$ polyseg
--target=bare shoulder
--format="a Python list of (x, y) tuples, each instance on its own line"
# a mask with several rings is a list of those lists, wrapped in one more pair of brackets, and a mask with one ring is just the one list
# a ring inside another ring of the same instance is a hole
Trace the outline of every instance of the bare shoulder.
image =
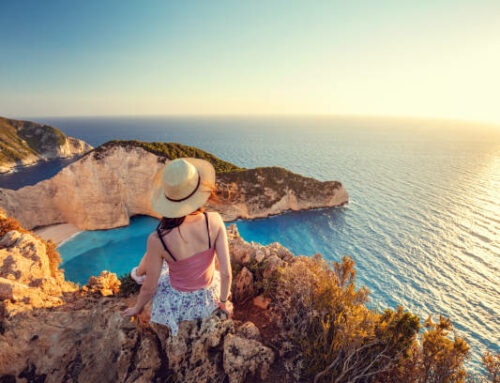
[(160, 240), (157, 233), (156, 232), (152, 232), (148, 237), (147, 244), (148, 247), (153, 247), (153, 248), (158, 246), (160, 242)]
[(217, 230), (224, 226), (224, 222), (221, 216), (218, 212), (214, 211), (209, 211), (211, 212), (207, 212), (208, 218), (213, 227), (217, 229)]

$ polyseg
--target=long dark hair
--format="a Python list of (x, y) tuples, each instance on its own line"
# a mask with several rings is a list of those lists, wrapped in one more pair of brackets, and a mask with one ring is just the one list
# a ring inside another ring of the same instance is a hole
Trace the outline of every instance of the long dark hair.
[[(183, 217), (172, 218), (166, 217), (162, 217), (159, 224), (158, 223), (158, 228), (160, 231), (162, 235), (168, 234), (172, 229), (178, 228), (180, 234), (180, 226), (184, 221), (186, 217), (187, 216), (181, 216)], [(202, 207), (189, 214), (190, 215), (195, 215), (204, 212), (204, 208)]]
[[(161, 234), (162, 235), (168, 234), (171, 231), (177, 227), (182, 238), (180, 230), (180, 226), (184, 221), (187, 216), (181, 216), (183, 217), (172, 218), (166, 217), (162, 217), (157, 227)], [(217, 187), (213, 186), (209, 197), (207, 202), (213, 202), (211, 203), (216, 204), (220, 201), (216, 193), (216, 188)], [(194, 215), (202, 213), (205, 211), (205, 207), (201, 207), (196, 210), (188, 215)]]

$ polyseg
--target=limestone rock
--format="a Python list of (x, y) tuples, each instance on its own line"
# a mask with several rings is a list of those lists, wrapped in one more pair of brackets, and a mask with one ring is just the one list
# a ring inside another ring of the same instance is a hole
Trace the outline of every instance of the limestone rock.
[(232, 295), (235, 302), (242, 302), (252, 297), (254, 289), (253, 288), (253, 274), (245, 267), (243, 267), (236, 277), (233, 282)]
[(119, 293), (121, 283), (118, 279), (115, 273), (111, 273), (107, 271), (102, 271), (98, 277), (92, 276), (89, 279), (86, 286), (87, 291), (91, 293), (98, 293), (104, 296), (115, 295)]
[(260, 249), (258, 249), (255, 253), (254, 259), (259, 263), (263, 261), (266, 256), (266, 254), (264, 250)]
[(157, 335), (168, 360), (168, 368), (183, 382), (189, 383), (204, 382), (219, 382), (224, 379), (225, 373), (222, 368), (222, 348), (224, 340), (227, 334), (234, 333), (234, 324), (232, 320), (228, 320), (225, 314), (220, 311), (216, 310), (210, 317), (202, 319), (190, 321), (184, 321), (180, 323), (178, 335), (172, 336), (165, 326), (156, 324), (152, 324), (153, 330)]
[(59, 270), (51, 270), (51, 261), (44, 242), (30, 233), (22, 233), (13, 229), (0, 238), (0, 300), (7, 315), (35, 307), (50, 307), (59, 305), (63, 303), (62, 297), (64, 293), (76, 291), (76, 287), (71, 283), (64, 280), (63, 273)]
[(26, 311), (14, 317), (4, 324), (3, 333), (0, 337), (0, 370), (3, 375), (9, 375), (20, 378), (29, 371), (34, 381), (57, 382), (69, 381), (90, 382), (134, 382), (138, 381), (151, 382), (160, 373), (161, 359), (161, 351), (158, 347), (155, 335), (145, 329), (137, 328), (135, 324), (121, 317), (121, 311), (125, 306), (121, 301), (102, 297), (98, 299), (84, 300), (56, 310)]
[[(150, 205), (153, 181), (157, 173), (173, 156), (147, 150), (138, 143), (130, 142), (112, 142), (103, 145), (63, 169), (52, 178), (17, 190), (0, 189), (0, 206), (27, 228), (64, 223), (71, 223), (81, 229), (93, 230), (106, 229), (128, 225), (130, 217), (134, 215), (145, 215), (156, 216)], [(219, 211), (227, 222), (240, 218), (249, 219), (266, 217), (288, 211), (337, 206), (348, 203), (348, 194), (339, 182), (333, 181), (320, 182), (314, 179), (298, 175), (281, 168), (271, 167), (267, 168), (241, 169), (217, 173), (217, 193), (222, 203), (207, 206), (211, 210)]]
[(289, 262), (294, 260), (295, 259), (295, 255), (288, 249), (279, 243), (278, 242), (274, 242), (265, 247), (266, 248), (266, 252), (268, 252), (268, 256), (272, 254), (276, 255), (276, 256), (284, 261)]
[(233, 223), (234, 224), (230, 224), (226, 229), (229, 242), (230, 241), (236, 239), (241, 238), (241, 237), (238, 230), (237, 225)]
[(262, 296), (264, 295), (259, 295), (253, 299), (253, 305), (258, 307), (264, 310), (267, 310), (271, 301), (269, 298)]
[(261, 379), (266, 379), (268, 375), (270, 367), (274, 360), (274, 354), (271, 349), (254, 340), (242, 338), (238, 336), (228, 334), (224, 341), (224, 354), (223, 363), (224, 369), (229, 378), (229, 383), (243, 383), (247, 377), (252, 376), (258, 373)]
[(237, 330), (237, 335), (241, 336), (241, 337), (249, 339), (260, 340), (261, 334), (260, 335), (260, 330), (258, 328), (254, 323), (250, 321), (247, 321), (241, 325)]

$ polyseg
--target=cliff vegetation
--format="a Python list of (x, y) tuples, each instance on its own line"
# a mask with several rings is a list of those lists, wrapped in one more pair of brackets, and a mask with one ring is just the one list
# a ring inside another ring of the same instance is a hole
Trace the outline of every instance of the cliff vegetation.
[(130, 150), (134, 148), (141, 148), (157, 156), (171, 160), (183, 157), (191, 157), (203, 159), (209, 161), (214, 167), (217, 173), (227, 172), (240, 170), (243, 169), (229, 162), (220, 159), (212, 154), (195, 147), (175, 143), (163, 142), (146, 142), (134, 140), (113, 140), (101, 145), (87, 155), (92, 155), (97, 159), (105, 157), (108, 151), (115, 147), (121, 147)]
[(66, 141), (66, 137), (60, 130), (48, 125), (43, 125), (29, 121), (16, 120), (0, 117), (0, 165), (9, 162), (21, 160), (30, 155), (40, 155), (50, 146), (62, 146)]
[(34, 122), (9, 119), (0, 117), (0, 173), (10, 171), (17, 166), (23, 166), (33, 164), (43, 160), (70, 157), (88, 152), (92, 147), (85, 142), (65, 135), (60, 131), (52, 126), (40, 124)]

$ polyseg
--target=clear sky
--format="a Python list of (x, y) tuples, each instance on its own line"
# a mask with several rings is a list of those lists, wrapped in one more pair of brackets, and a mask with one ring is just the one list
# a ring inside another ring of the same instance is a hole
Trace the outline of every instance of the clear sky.
[(500, 0), (296, 1), (292, 0), (276, 1), (123, 1), (90, 0), (82, 1), (0, 0), (0, 115), (13, 117), (38, 116), (213, 114), (327, 114), (416, 116), (473, 120), (500, 123)]

